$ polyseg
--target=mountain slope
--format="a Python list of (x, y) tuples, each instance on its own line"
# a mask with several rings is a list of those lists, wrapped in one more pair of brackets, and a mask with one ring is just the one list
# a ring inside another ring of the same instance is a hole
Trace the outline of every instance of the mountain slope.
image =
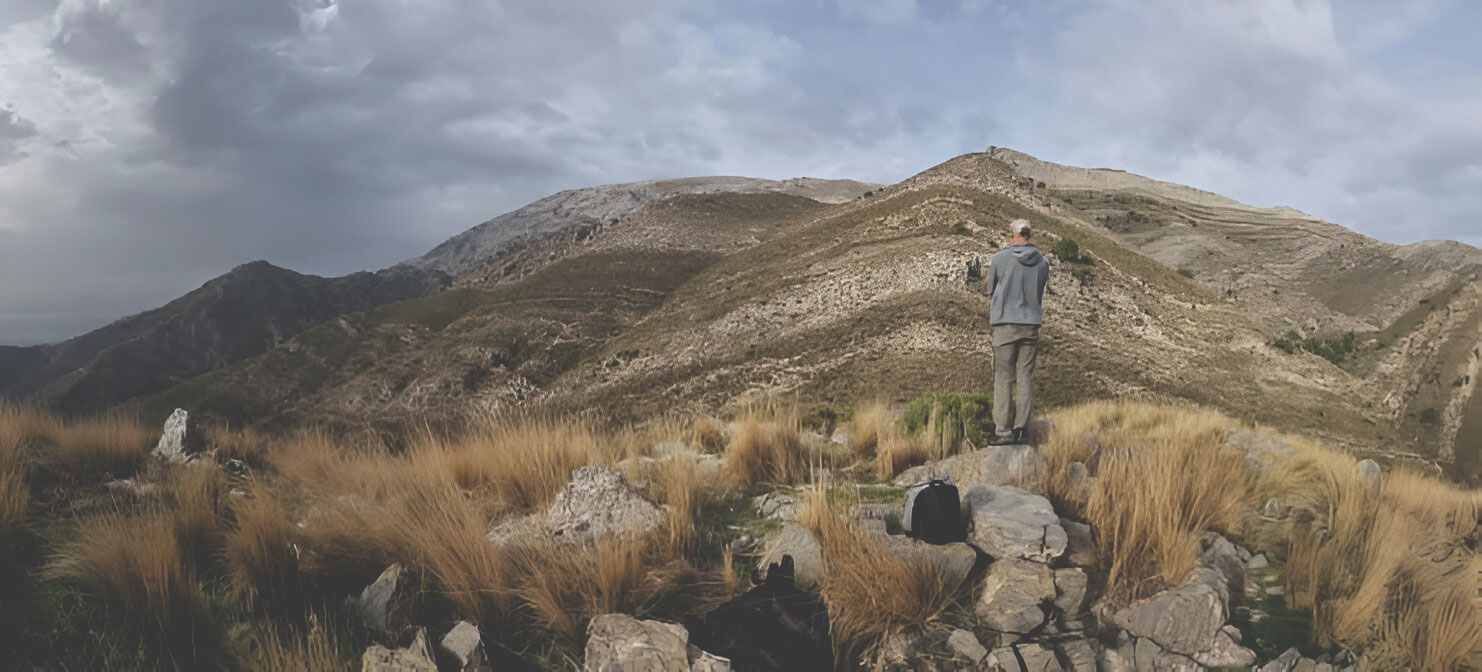
[(1482, 401), (1475, 400), (1482, 343), (1482, 251), (1453, 241), (1428, 241), (1402, 246), (1376, 240), (1289, 208), (1255, 208), (1198, 190), (1117, 171), (1081, 169), (1045, 162), (1012, 150), (993, 148), (989, 155), (1039, 184), (1053, 201), (1170, 267), (1188, 270), (1202, 283), (1281, 330), (1296, 328), (1303, 336), (1356, 332), (1361, 351), (1343, 367), (1360, 378), (1354, 383), (1373, 408), (1374, 420), (1396, 428), (1406, 444), (1431, 446), (1441, 461), (1482, 456), (1482, 435), (1462, 428), (1482, 425)]
[(156, 392), (188, 378), (261, 353), (326, 319), (393, 301), (424, 295), (445, 285), (445, 275), (405, 270), (354, 274), (334, 279), (304, 275), (260, 261), (239, 266), (160, 308), (137, 314), (62, 343), (0, 350), (0, 396), (41, 399), (66, 412), (94, 411), (141, 395)]
[[(1478, 451), (1465, 447), (1465, 432), (1443, 433), (1467, 421), (1476, 371), (1477, 288), (1462, 264), (1474, 251), (1459, 245), (1388, 246), (1288, 209), (1251, 208), (1214, 195), (1119, 172), (1097, 187), (1059, 179), (1045, 165), (996, 151), (959, 157), (866, 197), (829, 205), (774, 193), (676, 195), (649, 201), (617, 220), (569, 224), (463, 265), (454, 290), (323, 324), (264, 355), (190, 382), (149, 401), (152, 414), (183, 403), (242, 420), (363, 426), (367, 423), (455, 421), (473, 411), (577, 412), (615, 421), (637, 421), (674, 411), (715, 412), (738, 400), (783, 395), (808, 407), (843, 406), (875, 398), (900, 400), (935, 389), (988, 389), (992, 380), (986, 300), (965, 282), (967, 260), (987, 257), (1007, 243), (1006, 223), (1019, 216), (1034, 221), (1041, 250), (1072, 237), (1092, 264), (1051, 257), (1053, 267), (1042, 346), (1040, 395), (1053, 406), (1095, 397), (1124, 396), (1195, 401), (1247, 419), (1313, 435), (1365, 455), (1461, 465)], [(1312, 316), (1364, 331), (1361, 357), (1337, 365), (1311, 354), (1282, 352), (1270, 343), (1286, 329)], [(1363, 288), (1331, 294), (1318, 281), (1350, 271), (1339, 261), (1350, 247), (1396, 268), (1386, 278), (1411, 299)], [(1129, 217), (1126, 208), (1132, 201), (1151, 214)]]

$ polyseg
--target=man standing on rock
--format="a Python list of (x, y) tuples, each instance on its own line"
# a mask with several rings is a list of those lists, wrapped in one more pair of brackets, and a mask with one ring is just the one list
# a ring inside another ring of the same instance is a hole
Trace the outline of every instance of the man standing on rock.
[(1049, 273), (1049, 263), (1030, 241), (1032, 230), (1028, 220), (1016, 219), (1010, 225), (1012, 243), (992, 258), (986, 280), (991, 297), (990, 323), (993, 331), (995, 375), (993, 414), (1000, 444), (1025, 442), (1026, 428), (1032, 412), (1032, 383), (1037, 351), (1038, 332), (1042, 321), (1042, 300)]

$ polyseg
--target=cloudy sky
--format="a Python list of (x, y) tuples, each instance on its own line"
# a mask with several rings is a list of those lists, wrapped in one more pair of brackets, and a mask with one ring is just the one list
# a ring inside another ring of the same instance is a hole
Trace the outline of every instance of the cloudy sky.
[(1448, 237), (1482, 246), (1482, 51), (1475, 43), (1482, 3), (1270, 0), (1219, 2), (1010, 2), (1003, 0), (587, 0), (4, 0), (0, 2), (0, 344), (63, 339), (166, 301), (239, 264), (256, 258), (317, 275), (379, 268), (417, 255), (454, 233), (556, 190), (600, 183), (707, 174), (844, 177), (891, 183), (961, 153), (999, 144), (1062, 163), (1120, 168), (1205, 188), (1260, 205), (1287, 204), (1394, 243)]

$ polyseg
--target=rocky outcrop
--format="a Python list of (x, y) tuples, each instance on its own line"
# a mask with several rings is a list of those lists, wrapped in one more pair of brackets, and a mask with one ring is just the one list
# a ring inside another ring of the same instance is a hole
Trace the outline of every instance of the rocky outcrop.
[(572, 472), (572, 479), (558, 495), (546, 515), (546, 523), (553, 534), (564, 540), (589, 545), (606, 536), (621, 536), (638, 534), (657, 527), (663, 518), (661, 508), (644, 499), (622, 474), (616, 473), (601, 465), (586, 465)]
[(588, 672), (625, 672), (641, 670), (647, 672), (730, 672), (729, 660), (702, 651), (688, 643), (689, 632), (681, 625), (651, 621), (642, 621), (625, 614), (605, 614), (593, 618), (587, 629), (584, 669)]
[(893, 480), (897, 486), (909, 486), (924, 483), (934, 478), (949, 476), (959, 488), (965, 489), (975, 485), (993, 486), (1037, 483), (1047, 472), (1046, 460), (1035, 448), (1029, 445), (1010, 445), (1006, 446), (995, 446), (953, 456), (928, 464), (907, 469)]
[(1199, 664), (1210, 667), (1244, 667), (1256, 661), (1254, 653), (1238, 644), (1224, 628), (1229, 616), (1229, 603), (1232, 586), (1243, 586), (1244, 567), (1233, 545), (1218, 535), (1209, 534), (1204, 538), (1197, 567), (1181, 584), (1132, 605), (1111, 615), (1111, 620), (1141, 641), (1146, 640), (1166, 652), (1186, 657)]
[(1011, 486), (987, 486), (977, 485), (967, 489), (962, 498), (963, 505), (971, 522), (970, 538), (982, 550), (995, 558), (1020, 558), (1042, 563), (1047, 563), (1061, 556), (1066, 550), (1067, 536), (1049, 500), (1042, 496)]

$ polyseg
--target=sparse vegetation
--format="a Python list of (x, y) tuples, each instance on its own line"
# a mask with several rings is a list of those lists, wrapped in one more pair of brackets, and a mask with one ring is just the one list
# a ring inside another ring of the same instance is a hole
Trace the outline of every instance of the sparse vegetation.
[[(942, 456), (950, 437), (991, 436), (986, 395), (941, 393), (922, 396), (902, 410), (878, 401), (849, 411), (852, 444), (835, 450), (803, 441), (795, 409), (779, 403), (742, 409), (726, 429), (713, 419), (670, 417), (643, 428), (605, 429), (569, 419), (487, 418), (446, 437), (426, 430), (393, 451), (377, 440), (309, 432), (257, 440), (261, 464), (238, 496), (226, 496), (227, 475), (212, 462), (139, 468), (133, 477), (159, 488), (157, 497), (116, 497), (71, 519), (52, 519), (44, 566), (22, 567), (65, 598), (27, 618), (53, 618), (49, 637), (91, 643), (63, 653), (35, 642), (26, 645), (85, 667), (171, 666), (294, 669), (341, 666), (363, 647), (341, 605), (391, 562), (403, 563), (417, 588), (408, 609), (427, 620), (475, 620), (502, 648), (536, 660), (577, 659), (587, 620), (610, 610), (680, 622), (745, 589), (750, 566), (729, 553), (737, 529), (760, 535), (777, 524), (758, 519), (749, 499), (777, 483), (808, 482), (813, 464), (829, 463), (835, 481), (806, 491), (798, 520), (818, 536), (830, 573), (821, 588), (841, 656), (854, 656), (889, 633), (952, 618), (963, 596), (948, 593), (930, 562), (903, 561), (842, 512), (855, 502), (900, 502), (901, 488), (849, 482), (889, 477), (907, 466)], [(1104, 400), (1060, 411), (1043, 452), (1050, 466), (1045, 480), (1020, 484), (1048, 495), (1062, 514), (1091, 524), (1101, 558), (1096, 581), (1112, 602), (1129, 602), (1180, 582), (1193, 567), (1200, 537), (1211, 530), (1278, 558), (1288, 589), (1279, 620), (1368, 655), (1378, 666), (1450, 669), (1477, 644), (1474, 553), (1465, 544), (1482, 507), (1480, 495), (1404, 471), (1389, 473), (1377, 498), (1359, 480), (1353, 458), (1290, 437), (1276, 437), (1291, 448), (1263, 454), (1264, 471), (1249, 472), (1235, 435), (1276, 436), (1209, 410)], [(546, 536), (520, 534), (521, 520), (548, 505), (576, 467), (593, 462), (629, 468), (648, 499), (666, 507), (661, 526), (639, 536), (608, 538), (597, 551), (581, 552)], [(62, 423), (33, 410), (6, 407), (0, 430), (0, 460), (46, 462)], [(1250, 528), (1241, 518), (1273, 496), (1298, 511), (1287, 527)], [(1255, 645), (1271, 648), (1298, 642), (1263, 625), (1237, 619)], [(726, 435), (723, 469), (703, 470), (693, 447), (718, 446)], [(1065, 474), (1071, 461), (1087, 465), (1091, 480), (1072, 484)], [(228, 637), (226, 625), (246, 618), (246, 639)], [(487, 539), (491, 527), (508, 531), (499, 544)], [(105, 635), (86, 641), (89, 627)]]
[(1272, 341), (1270, 345), (1289, 354), (1304, 351), (1320, 356), (1335, 364), (1340, 364), (1354, 354), (1357, 348), (1357, 338), (1355, 333), (1351, 331), (1340, 337), (1326, 338), (1315, 336), (1303, 338), (1295, 329), (1291, 329), (1280, 337)]

